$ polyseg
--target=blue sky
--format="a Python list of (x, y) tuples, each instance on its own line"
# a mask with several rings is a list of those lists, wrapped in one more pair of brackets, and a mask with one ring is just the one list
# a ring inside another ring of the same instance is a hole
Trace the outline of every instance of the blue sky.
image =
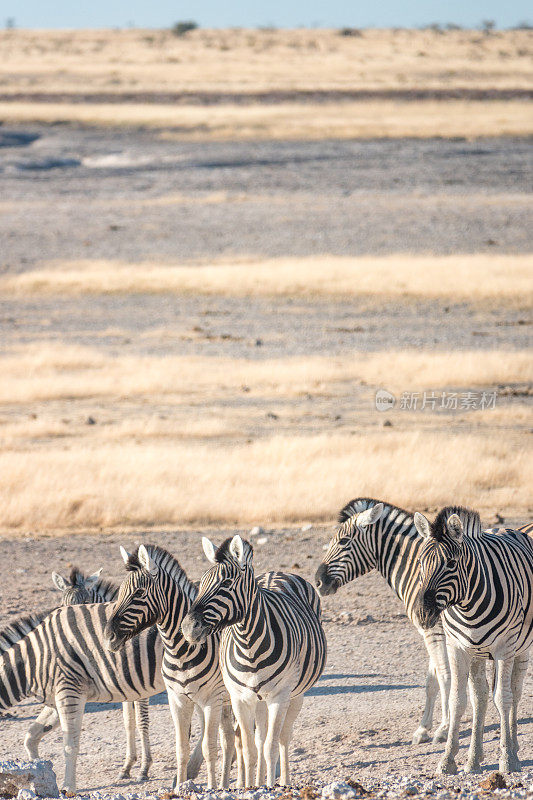
[(264, 2), (248, 0), (151, 0), (93, 0), (83, 3), (67, 0), (0, 0), (0, 25), (4, 26), (7, 18), (14, 18), (17, 27), (40, 28), (99, 28), (128, 26), (162, 28), (170, 27), (175, 21), (193, 19), (203, 27), (255, 27), (272, 25), (278, 27), (388, 27), (393, 26), (416, 27), (435, 22), (443, 24), (453, 22), (468, 27), (478, 26), (481, 20), (494, 19), (499, 27), (509, 27), (523, 20), (532, 21), (531, 0), (390, 0), (375, 0), (371, 2), (357, 2), (353, 0), (271, 0)]

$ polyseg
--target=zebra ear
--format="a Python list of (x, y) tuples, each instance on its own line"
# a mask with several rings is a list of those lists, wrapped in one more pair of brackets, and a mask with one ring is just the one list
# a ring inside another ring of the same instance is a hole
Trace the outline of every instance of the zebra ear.
[(376, 503), (375, 505), (358, 514), (356, 520), (356, 524), (360, 527), (366, 527), (376, 523), (382, 515), (384, 507), (382, 503)]
[(120, 553), (123, 560), (126, 565), (129, 563), (129, 559), (130, 555), (126, 549), (122, 546), (120, 546)]
[(217, 562), (215, 556), (215, 547), (211, 541), (207, 537), (203, 536), (202, 539), (202, 545), (204, 553), (209, 562), (214, 565), (218, 563)]
[(429, 522), (425, 516), (419, 512), (416, 512), (414, 516), (414, 522), (417, 532), (424, 538), (429, 538), (431, 535), (431, 526)]
[(244, 543), (242, 539), (239, 535), (235, 535), (230, 543), (229, 550), (231, 554), (238, 562), (243, 568), (245, 559), (245, 552)]
[(141, 565), (150, 575), (153, 578), (158, 577), (159, 569), (157, 565), (150, 556), (144, 545), (141, 545), (138, 550), (138, 558)]
[(101, 567), (98, 571), (89, 576), (85, 578), (84, 583), (86, 589), (92, 589), (97, 582), (103, 569)]
[(59, 574), (55, 572), (52, 572), (52, 579), (55, 586), (61, 592), (65, 591), (68, 587), (66, 580)]
[(464, 531), (463, 525), (461, 520), (457, 514), (452, 514), (447, 520), (446, 524), (448, 532), (452, 538), (457, 544), (461, 544), (463, 539)]

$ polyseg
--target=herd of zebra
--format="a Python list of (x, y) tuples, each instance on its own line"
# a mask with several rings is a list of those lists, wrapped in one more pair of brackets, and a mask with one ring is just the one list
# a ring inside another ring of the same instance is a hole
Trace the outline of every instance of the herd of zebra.
[[(220, 733), (222, 757), (219, 786), (228, 787), (232, 760), (237, 759), (237, 786), (273, 786), (279, 762), (281, 784), (289, 785), (289, 742), (306, 691), (321, 677), (326, 661), (326, 639), (321, 621), (320, 598), (376, 568), (405, 605), (407, 615), (423, 637), (429, 656), (425, 708), (412, 742), (429, 741), (435, 702), (440, 689), (442, 716), (433, 741), (447, 741), (438, 771), (455, 774), (460, 720), (465, 710), (468, 682), (473, 709), (472, 735), (465, 771), (481, 771), (484, 720), (489, 691), (485, 662), (494, 663), (493, 695), (500, 717), (500, 771), (519, 771), (517, 715), (533, 630), (533, 523), (519, 529), (483, 529), (477, 512), (452, 505), (441, 510), (432, 524), (423, 516), (374, 499), (358, 498), (347, 504), (340, 513), (339, 526), (314, 577), (318, 591), (301, 576), (274, 571), (255, 577), (252, 545), (237, 535), (216, 547), (204, 536), (203, 550), (210, 565), (198, 584), (193, 583), (175, 558), (161, 546), (141, 545), (134, 554), (120, 548), (127, 573), (120, 587), (73, 569), (69, 580), (53, 573), (54, 584), (62, 593), (62, 607), (25, 616), (0, 631), (0, 712), (28, 697), (38, 697), (45, 705), (29, 728), (24, 742), (29, 758), (37, 758), (40, 740), (59, 725), (63, 735), (65, 766), (64, 792), (76, 791), (76, 763), (86, 701), (122, 702), (127, 746), (121, 777), (127, 777), (136, 758), (135, 725), (141, 734), (142, 752), (140, 779), (146, 779), (151, 762), (148, 728), (148, 698), (166, 689), (176, 734), (176, 786), (197, 775), (205, 758), (208, 789), (216, 786), (217, 737)], [(195, 708), (200, 720), (201, 736), (190, 754), (191, 719)]]

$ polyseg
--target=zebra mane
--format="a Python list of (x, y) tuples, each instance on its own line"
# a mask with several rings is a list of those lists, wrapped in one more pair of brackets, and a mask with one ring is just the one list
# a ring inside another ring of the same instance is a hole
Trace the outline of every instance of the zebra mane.
[(338, 515), (338, 524), (342, 524), (354, 515), (354, 514), (359, 513), (381, 502), (388, 508), (399, 512), (408, 516), (413, 516), (412, 513), (390, 503), (372, 498), (362, 498), (355, 498), (348, 502), (341, 510)]
[(17, 618), (0, 631), (0, 654), (3, 653), (37, 627), (54, 609), (47, 609), (49, 610), (29, 614)]
[(227, 537), (217, 549), (214, 556), (216, 561), (219, 563), (223, 563), (228, 560), (235, 561), (235, 560), (229, 549), (233, 537)]
[[(186, 575), (185, 571), (181, 566), (176, 558), (168, 550), (156, 545), (144, 545), (151, 559), (177, 583), (183, 586), (188, 584), (193, 585)], [(138, 557), (138, 548), (133, 557), (140, 566), (137, 568), (143, 569)]]
[(133, 571), (142, 570), (142, 566), (138, 558), (137, 552), (133, 553), (129, 553), (127, 562), (125, 564), (125, 569), (128, 571)]
[[(105, 579), (99, 578), (93, 587), (93, 591), (102, 597), (106, 597), (110, 599), (115, 598), (118, 593), (118, 586), (114, 583)], [(88, 576), (77, 567), (73, 566), (70, 573), (69, 580), (72, 586), (84, 587)]]
[(482, 536), (483, 532), (480, 517), (477, 511), (460, 506), (446, 506), (440, 510), (431, 526), (431, 537), (439, 542), (446, 538), (448, 534), (447, 527), (447, 520), (453, 514), (458, 515), (464, 527), (465, 534), (473, 538)]

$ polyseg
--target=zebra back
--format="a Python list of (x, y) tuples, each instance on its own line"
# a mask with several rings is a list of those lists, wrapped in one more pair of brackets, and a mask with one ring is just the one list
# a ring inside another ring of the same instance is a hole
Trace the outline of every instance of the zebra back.
[(10, 623), (0, 631), (0, 654), (4, 652), (11, 647), (39, 625), (54, 609), (49, 609), (45, 611), (32, 613), (28, 615), (22, 616)]

